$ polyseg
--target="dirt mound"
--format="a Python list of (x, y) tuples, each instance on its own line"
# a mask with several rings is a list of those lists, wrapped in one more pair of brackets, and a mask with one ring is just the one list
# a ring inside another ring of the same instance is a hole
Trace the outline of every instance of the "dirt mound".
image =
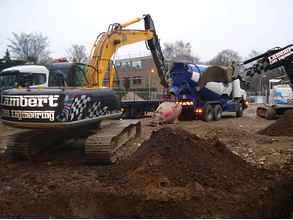
[(293, 136), (293, 110), (287, 110), (283, 116), (282, 116), (272, 124), (258, 133), (271, 136)]
[(174, 186), (184, 186), (189, 183), (196, 182), (204, 186), (231, 190), (231, 187), (236, 186), (247, 181), (247, 177), (255, 178), (257, 174), (254, 167), (250, 165), (234, 154), (223, 145), (218, 139), (204, 140), (181, 129), (164, 128), (152, 134), (149, 141), (143, 145), (129, 162), (129, 166), (128, 173), (132, 180), (133, 177), (133, 183), (138, 184), (144, 178), (143, 184), (147, 183), (153, 176), (163, 177), (169, 180), (170, 184)]
[(0, 156), (0, 218), (120, 218), (243, 218), (288, 217), (291, 209), (293, 188), (291, 180), (286, 175), (276, 171), (257, 169), (232, 153), (217, 138), (205, 140), (180, 129), (166, 127), (154, 132), (149, 140), (145, 142), (130, 159), (113, 166), (86, 166), (79, 161), (20, 162), (14, 163)]
[[(145, 196), (146, 200), (158, 200), (167, 202), (170, 204), (175, 201), (181, 203), (181, 207), (176, 210), (181, 209), (180, 217), (261, 217), (284, 214), (284, 209), (289, 198), (286, 184), (289, 184), (288, 180), (283, 176), (267, 170), (259, 169), (249, 164), (233, 153), (222, 143), (217, 138), (205, 140), (191, 134), (184, 130), (180, 129), (165, 128), (153, 133), (151, 137), (127, 163), (128, 182), (122, 186), (129, 189), (138, 191)], [(271, 196), (280, 201), (278, 205), (272, 200), (263, 198), (264, 195)], [(278, 198), (271, 194), (271, 190), (276, 187), (279, 191)], [(258, 203), (263, 204), (260, 206), (251, 206), (252, 203)], [(142, 217), (154, 217), (151, 215), (146, 215)], [(274, 213), (268, 210), (274, 209)], [(173, 216), (167, 214), (168, 218)], [(171, 214), (172, 209), (168, 209)]]

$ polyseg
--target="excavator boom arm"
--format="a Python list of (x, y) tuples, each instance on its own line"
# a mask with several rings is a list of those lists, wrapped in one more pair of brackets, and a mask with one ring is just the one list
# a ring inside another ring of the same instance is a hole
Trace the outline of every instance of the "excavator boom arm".
[(97, 67), (97, 73), (95, 73), (93, 69), (88, 69), (87, 74), (87, 78), (90, 83), (91, 88), (93, 86), (102, 87), (103, 85), (104, 78), (106, 71), (108, 71), (110, 67), (109, 66), (111, 58), (118, 48), (127, 45), (150, 39), (153, 37), (153, 33), (151, 31), (131, 30), (116, 30), (110, 33), (102, 33), (96, 41), (91, 54), (90, 59), (89, 65)]
[[(105, 32), (99, 35), (95, 42), (91, 52), (90, 58), (89, 65), (96, 67), (96, 70), (88, 68), (86, 72), (86, 77), (89, 82), (89, 87), (103, 87), (103, 83), (105, 76), (106, 72), (109, 72), (109, 87), (112, 87), (115, 69), (112, 65), (111, 59), (116, 50), (121, 47), (127, 45), (143, 41), (146, 41), (148, 46), (151, 51), (154, 62), (158, 70), (158, 73), (161, 80), (161, 84), (165, 87), (169, 86), (168, 85), (167, 80), (167, 69), (161, 49), (158, 37), (156, 33), (152, 18), (148, 15), (143, 16), (145, 17), (140, 18), (136, 18), (128, 22), (120, 24), (116, 24), (110, 25), (108, 32)], [(138, 22), (142, 20), (144, 19), (145, 26), (145, 30), (139, 30), (123, 29), (130, 25)]]
[(256, 73), (261, 73), (266, 71), (276, 69), (274, 68), (284, 67), (285, 70), (291, 83), (293, 84), (293, 44), (289, 45), (285, 46), (287, 47), (279, 48), (274, 48), (262, 54), (252, 58), (243, 62), (243, 64), (248, 64), (252, 62), (257, 61), (257, 63), (247, 69), (246, 74), (251, 76), (255, 74)]

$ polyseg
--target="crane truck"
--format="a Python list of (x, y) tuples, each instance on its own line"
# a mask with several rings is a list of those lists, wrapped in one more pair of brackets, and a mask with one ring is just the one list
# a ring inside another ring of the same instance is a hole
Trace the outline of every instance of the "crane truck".
[[(257, 108), (257, 115), (270, 120), (275, 119), (286, 112), (289, 109), (293, 109), (292, 99), (291, 98), (292, 94), (293, 72), (293, 44), (282, 47), (284, 48), (278, 47), (271, 49), (264, 53), (249, 59), (243, 62), (243, 65), (247, 65), (253, 62), (257, 62), (245, 70), (246, 75), (251, 77), (256, 74), (261, 74), (277, 68), (283, 67), (284, 70), (289, 79), (289, 83), (282, 83), (283, 80), (277, 79), (271, 79), (269, 82), (269, 91), (268, 98), (274, 96), (279, 96), (267, 100), (266, 104), (262, 105)], [(277, 83), (280, 85), (273, 85)], [(283, 97), (287, 95), (289, 97)]]

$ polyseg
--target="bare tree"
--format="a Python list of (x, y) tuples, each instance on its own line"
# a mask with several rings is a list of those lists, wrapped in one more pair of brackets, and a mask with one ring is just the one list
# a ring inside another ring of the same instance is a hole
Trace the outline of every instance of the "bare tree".
[(235, 51), (228, 49), (226, 49), (220, 52), (213, 58), (209, 61), (208, 60), (208, 64), (213, 65), (222, 65), (226, 66), (231, 64), (234, 63), (239, 64), (241, 62), (241, 58), (239, 54)]
[(82, 63), (86, 63), (88, 61), (88, 57), (86, 51), (86, 47), (82, 45), (74, 44), (71, 46), (72, 47), (66, 50), (69, 61), (73, 62)]
[(198, 63), (199, 61), (199, 57), (193, 55), (192, 52), (191, 45), (188, 41), (188, 43), (184, 43), (183, 41), (177, 41), (174, 43), (165, 43), (164, 46), (163, 52), (166, 59), (171, 60), (181, 60), (194, 63)]
[(13, 56), (18, 59), (23, 60), (27, 62), (31, 62), (35, 64), (40, 63), (45, 63), (48, 61), (50, 52), (48, 51), (49, 41), (48, 43), (48, 38), (39, 33), (22, 33), (20, 34), (12, 33), (13, 37), (12, 39), (9, 39), (10, 43), (8, 46)]

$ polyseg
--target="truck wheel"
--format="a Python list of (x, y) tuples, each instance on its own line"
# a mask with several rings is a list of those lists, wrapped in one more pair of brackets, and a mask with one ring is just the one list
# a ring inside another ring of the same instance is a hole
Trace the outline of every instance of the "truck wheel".
[(243, 107), (241, 103), (239, 103), (237, 109), (236, 113), (236, 117), (242, 117), (243, 115)]
[(222, 117), (222, 107), (219, 105), (215, 105), (213, 111), (213, 117), (215, 121), (217, 121), (221, 119)]
[(204, 109), (203, 120), (207, 122), (211, 121), (213, 118), (213, 109), (211, 105), (207, 104), (208, 105), (205, 105)]

